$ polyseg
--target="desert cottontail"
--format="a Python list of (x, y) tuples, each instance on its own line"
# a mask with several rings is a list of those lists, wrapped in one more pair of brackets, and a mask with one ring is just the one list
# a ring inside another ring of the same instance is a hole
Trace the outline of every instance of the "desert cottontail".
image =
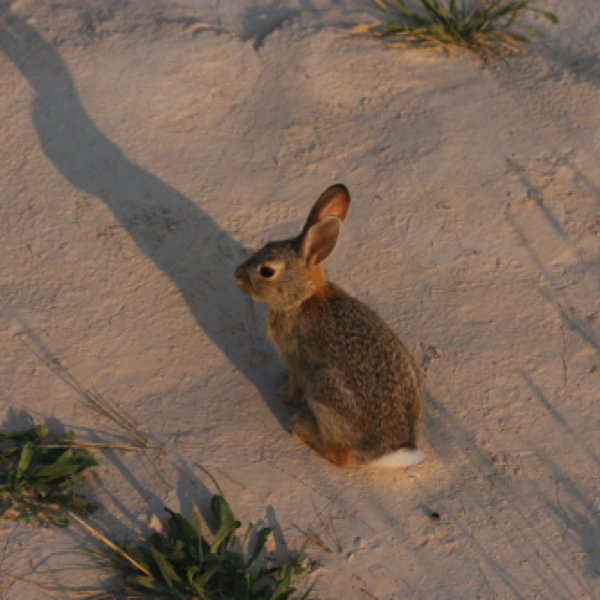
[(292, 239), (268, 243), (235, 270), (235, 274), (245, 294), (268, 305), (267, 320), (268, 334), (289, 368), (289, 384), (279, 391), (285, 404), (296, 405), (306, 402), (310, 411), (297, 413), (289, 421), (290, 429), (296, 438), (306, 443), (324, 457), (339, 466), (366, 464), (378, 468), (408, 467), (422, 460), (423, 454), (416, 446), (424, 393), (423, 375), (413, 356), (375, 312), (333, 284), (327, 282), (322, 264), (333, 251), (350, 204), (349, 193), (345, 186), (338, 184), (327, 189), (316, 202), (300, 235)]

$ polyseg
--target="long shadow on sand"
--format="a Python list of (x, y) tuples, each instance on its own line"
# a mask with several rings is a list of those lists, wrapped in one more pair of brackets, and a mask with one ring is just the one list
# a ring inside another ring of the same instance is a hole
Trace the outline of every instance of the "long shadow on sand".
[(116, 145), (99, 130), (84, 108), (66, 64), (56, 50), (33, 28), (5, 4), (0, 3), (0, 50), (15, 64), (36, 93), (32, 103), (32, 118), (44, 153), (59, 172), (77, 188), (104, 202), (138, 246), (177, 286), (199, 325), (222, 352), (260, 391), (264, 393), (264, 383), (256, 366), (257, 354), (265, 358), (248, 333), (247, 324), (252, 317), (247, 302), (239, 290), (232, 273), (237, 263), (249, 253), (193, 202), (143, 168), (131, 162)]

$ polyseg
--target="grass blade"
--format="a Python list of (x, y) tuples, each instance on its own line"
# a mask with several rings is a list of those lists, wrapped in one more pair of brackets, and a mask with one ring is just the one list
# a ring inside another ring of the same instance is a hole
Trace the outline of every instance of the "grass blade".
[[(532, 34), (541, 35), (540, 31), (534, 28), (518, 25), (518, 21), (526, 10), (540, 14), (554, 24), (558, 23), (558, 17), (553, 13), (533, 5), (535, 0), (510, 1), (498, 0), (487, 2), (474, 0), (469, 8), (466, 0), (461, 0), (460, 10), (458, 0), (420, 0), (420, 10), (414, 10), (400, 0), (393, 2), (382, 0), (373, 0), (377, 7), (389, 17), (387, 21), (360, 25), (354, 28), (353, 32), (361, 33), (372, 31), (377, 36), (394, 36), (401, 41), (391, 45), (408, 46), (415, 44), (423, 48), (439, 47), (448, 48), (459, 46), (487, 55), (502, 57), (502, 53), (516, 51), (520, 44), (526, 44), (532, 41), (520, 32), (525, 31)], [(513, 25), (518, 31), (512, 30)]]
[(269, 537), (272, 533), (272, 528), (263, 528), (259, 533), (255, 548), (245, 568), (249, 569), (251, 565), (255, 562), (264, 548)]
[(94, 536), (120, 555), (137, 569), (149, 577), (153, 577), (149, 571), (134, 560), (120, 548), (109, 540), (99, 532), (86, 523), (72, 512), (70, 516), (78, 522)]
[(29, 466), (33, 457), (34, 452), (30, 442), (23, 447), (17, 468), (17, 475), (16, 475), (18, 479), (22, 478), (22, 477)]
[(167, 558), (152, 545), (150, 547), (150, 551), (155, 562), (159, 569), (164, 580), (169, 588), (173, 590), (173, 583), (180, 581), (179, 577), (175, 571), (172, 565)]

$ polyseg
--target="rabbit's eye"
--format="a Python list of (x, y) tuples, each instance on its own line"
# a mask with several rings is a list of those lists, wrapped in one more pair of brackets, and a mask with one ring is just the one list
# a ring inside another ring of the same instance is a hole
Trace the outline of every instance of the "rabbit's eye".
[(271, 278), (275, 273), (274, 269), (271, 269), (273, 268), (266, 266), (262, 266), (259, 271), (260, 275), (264, 278)]

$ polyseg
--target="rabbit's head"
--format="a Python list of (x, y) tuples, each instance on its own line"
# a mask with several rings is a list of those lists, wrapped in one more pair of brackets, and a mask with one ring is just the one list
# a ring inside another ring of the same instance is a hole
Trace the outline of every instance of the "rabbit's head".
[(235, 269), (235, 274), (245, 294), (264, 303), (277, 310), (285, 310), (293, 308), (308, 299), (326, 284), (324, 271), (322, 264), (332, 253), (339, 237), (342, 222), (348, 212), (350, 197), (345, 185), (337, 184), (327, 189), (315, 203), (299, 236), (288, 240), (270, 242)]

